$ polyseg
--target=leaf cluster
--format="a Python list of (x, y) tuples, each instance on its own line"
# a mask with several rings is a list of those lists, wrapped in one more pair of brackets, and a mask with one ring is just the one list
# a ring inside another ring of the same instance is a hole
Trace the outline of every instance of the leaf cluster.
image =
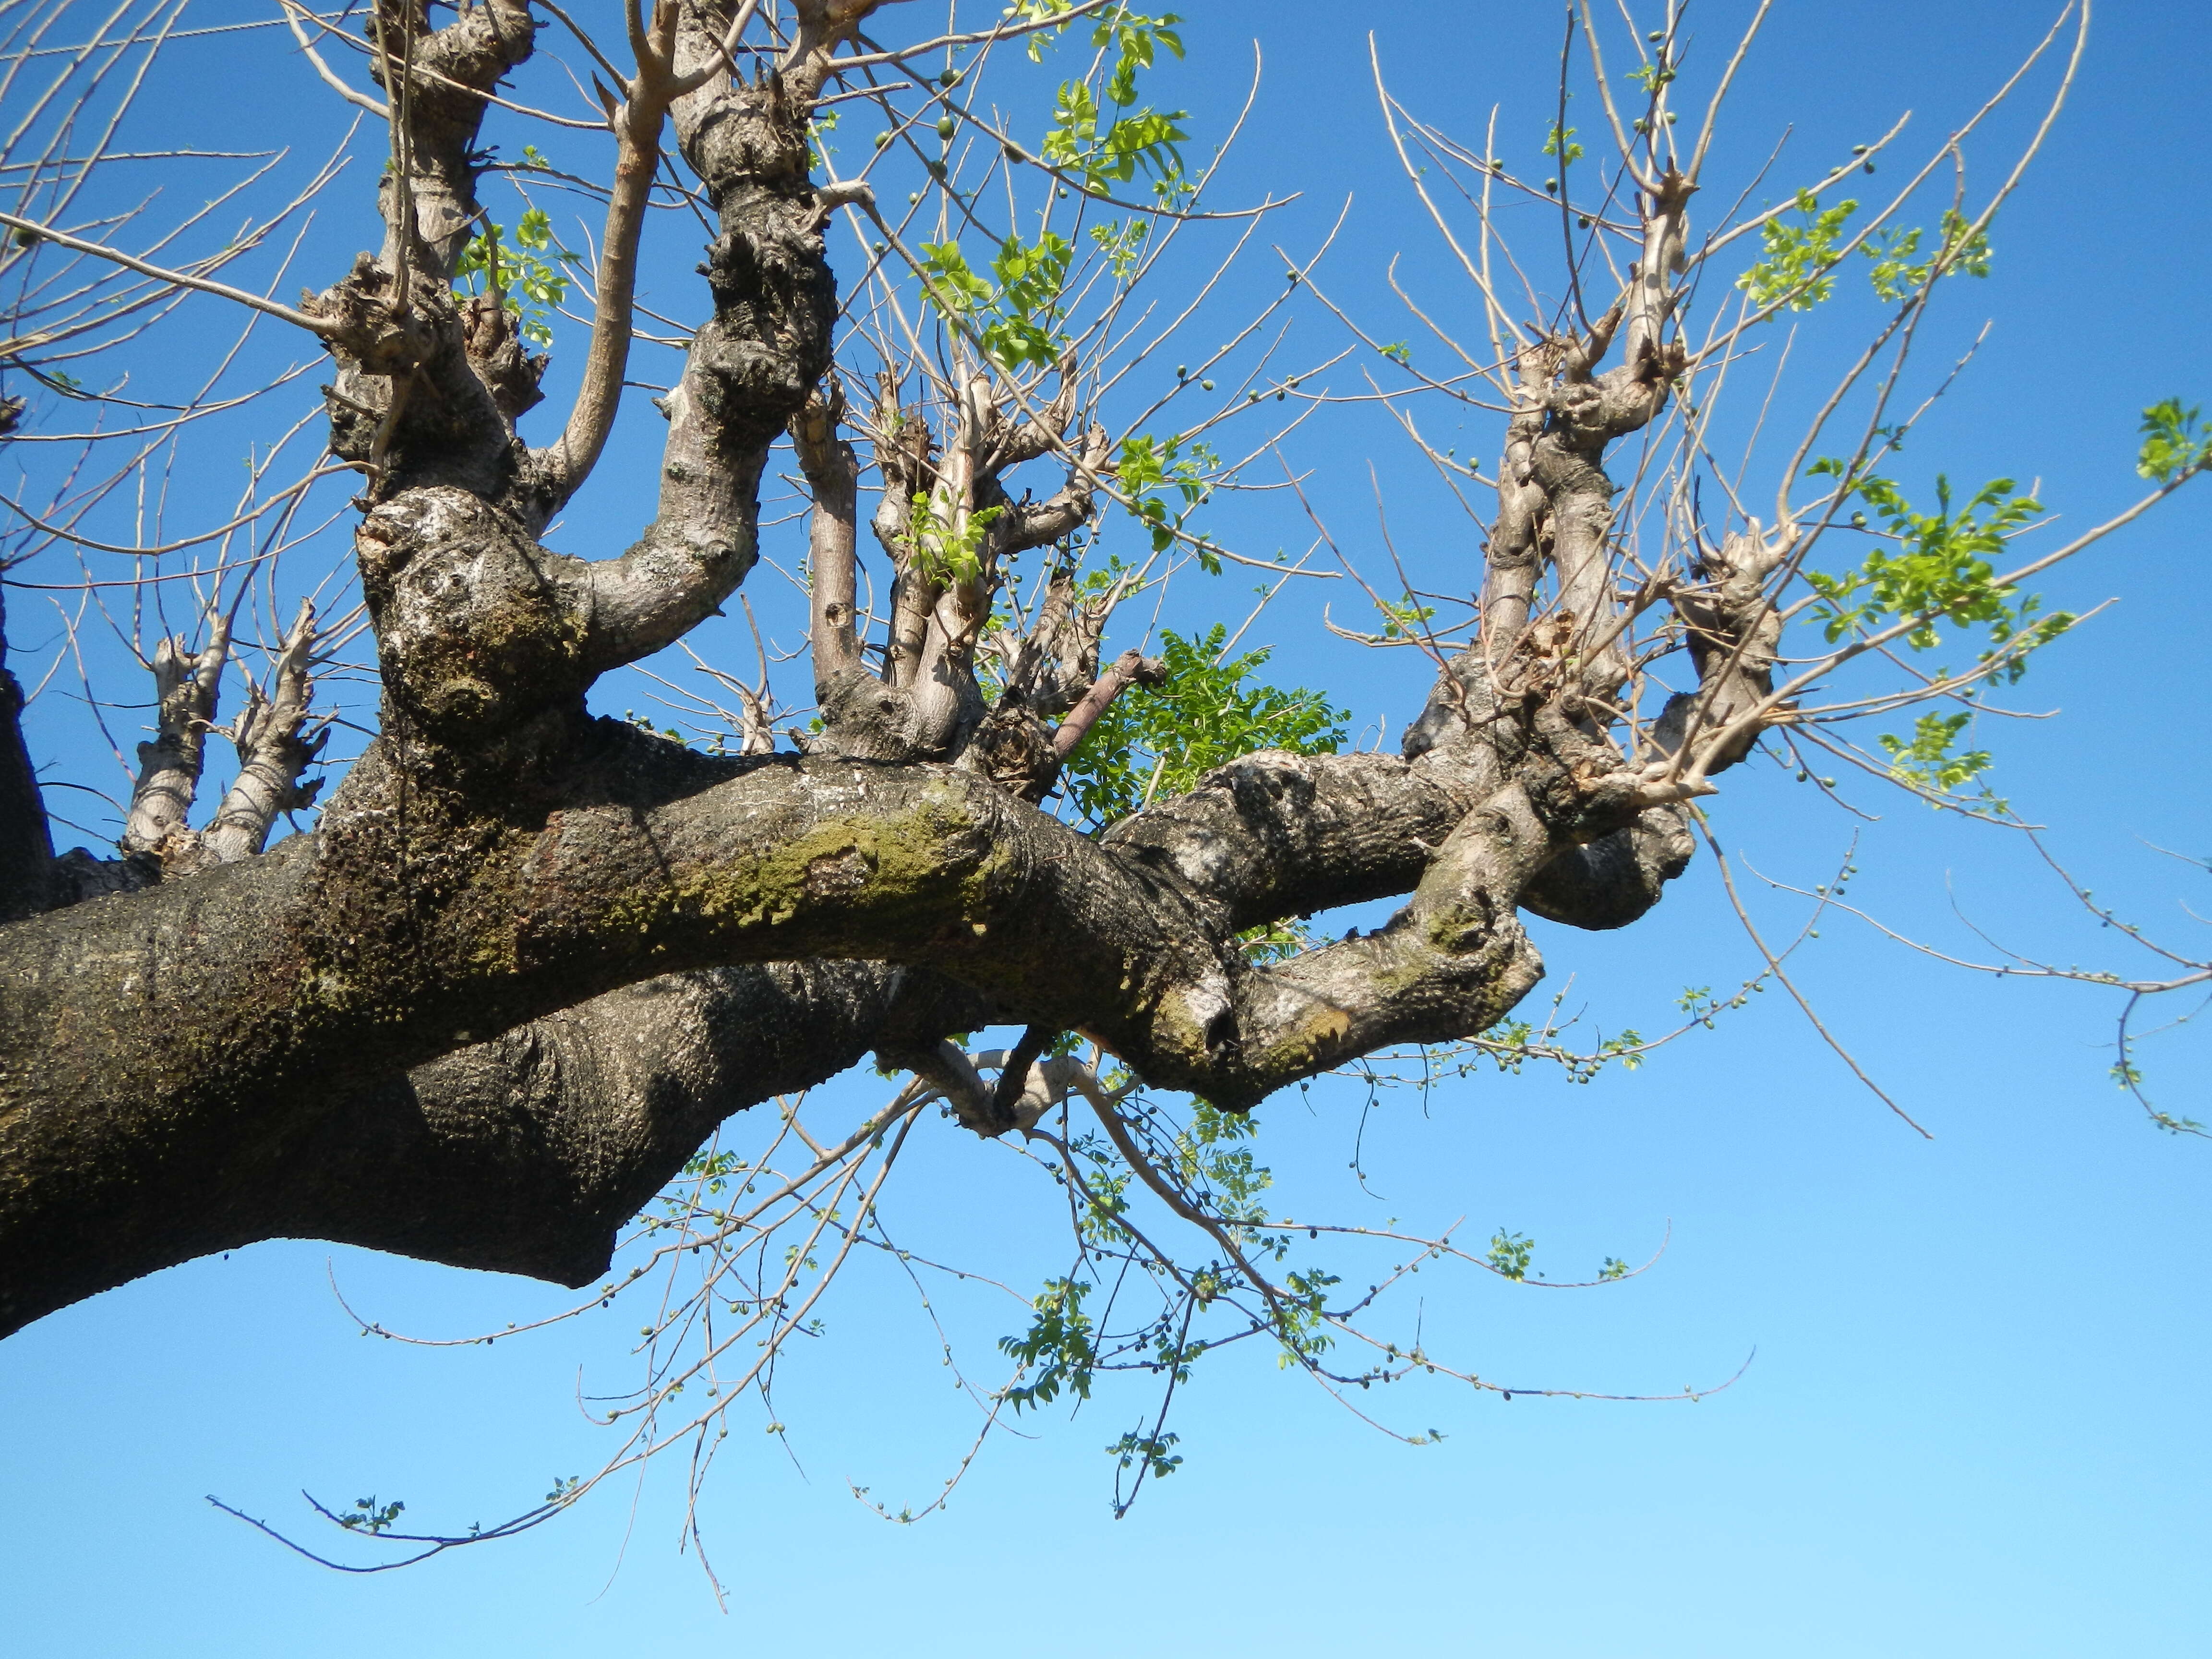
[(1278, 749), (1300, 754), (1334, 753), (1347, 740), (1346, 714), (1315, 690), (1279, 688), (1255, 678), (1273, 654), (1267, 647), (1224, 657), (1228, 630), (1218, 623), (1203, 637), (1164, 632), (1162, 651), (1167, 678), (1159, 688), (1131, 688), (1115, 700), (1071, 756), (1065, 775), (1073, 802), (1085, 823), (1098, 830), (1136, 811), (1152, 796), (1183, 793), (1212, 769), (1262, 749)]
[[(1919, 716), (1910, 739), (1888, 733), (1881, 734), (1879, 742), (1889, 758), (1893, 776), (1940, 795), (1955, 793), (1989, 769), (1992, 758), (1988, 750), (1976, 750), (1954, 753), (1953, 747), (1972, 720), (1972, 712), (1964, 710), (1948, 715), (1931, 712)], [(1991, 799), (2001, 810), (2005, 803)]]
[[(1849, 198), (1825, 210), (1810, 191), (1800, 191), (1794, 199), (1797, 222), (1778, 216), (1760, 226), (1764, 256), (1738, 276), (1736, 285), (1761, 309), (1784, 305), (1794, 311), (1808, 311), (1833, 294), (1833, 270), (1844, 257), (1841, 242), (1847, 222), (1861, 204)], [(1898, 302), (1920, 291), (1939, 276), (1965, 274), (1984, 278), (1991, 272), (1992, 252), (1986, 234), (1953, 207), (1941, 216), (1941, 247), (1925, 259), (1914, 261), (1926, 234), (1922, 228), (1894, 228), (1875, 233), (1858, 244), (1858, 252), (1872, 262), (1869, 282), (1878, 299)]]
[(922, 244), (922, 265), (929, 301), (942, 315), (973, 328), (985, 353), (1000, 367), (1012, 371), (1026, 364), (1045, 368), (1057, 362), (1065, 347), (1063, 298), (1073, 254), (1073, 245), (1055, 233), (1042, 229), (1034, 242), (1024, 242), (1018, 234), (1008, 234), (989, 262), (996, 285), (971, 268), (957, 240)]
[(2168, 398), (2145, 410), (2140, 427), (2142, 440), (2136, 470), (2142, 477), (2161, 485), (2171, 485), (2212, 465), (2212, 436), (2203, 428), (2199, 407), (2185, 405), (2177, 398)]
[(938, 513), (928, 493), (916, 493), (911, 499), (911, 518), (906, 538), (915, 570), (933, 580), (950, 585), (976, 582), (981, 578), (981, 549), (990, 526), (1005, 513), (1002, 507), (978, 508), (957, 523), (945, 520)]
[(503, 245), (504, 228), (486, 219), (485, 228), (469, 241), (454, 271), (468, 293), (476, 293), (477, 278), (500, 296), (508, 314), (516, 319), (518, 334), (541, 349), (551, 345), (552, 335), (544, 308), (557, 308), (566, 298), (570, 280), (565, 268), (580, 263), (578, 257), (558, 245), (553, 237), (550, 216), (541, 209), (527, 209), (515, 227), (512, 246)]
[(1899, 301), (1922, 289), (1937, 274), (1966, 274), (1985, 278), (1990, 272), (1991, 254), (1985, 232), (1977, 229), (1955, 209), (1946, 209), (1941, 222), (1942, 246), (1937, 253), (1915, 264), (1912, 261), (1924, 234), (1920, 228), (1886, 231), (1869, 240), (1860, 251), (1875, 262), (1870, 278), (1876, 295), (1886, 301)]
[[(1807, 572), (1829, 643), (1898, 620), (1921, 618), (1904, 637), (1913, 650), (1928, 650), (1939, 643), (1938, 618), (1960, 628), (1986, 625), (1992, 649), (1982, 655), (1993, 681), (2001, 675), (2010, 684), (2021, 678), (2027, 653), (2064, 631), (2075, 619), (2064, 611), (2038, 618), (2040, 599), (1996, 580), (1993, 560), (2010, 538), (2042, 509), (2038, 500), (2018, 492), (2013, 479), (1999, 478), (1984, 484), (1962, 507), (1954, 510), (1948, 478), (1938, 476), (1936, 512), (1926, 514), (1915, 510), (1893, 481), (1868, 473), (1844, 492), (1856, 495), (1872, 509), (1897, 550), (1876, 548), (1856, 570), (1840, 574)], [(1813, 464), (1814, 475), (1843, 477), (1844, 463), (1825, 459)]]
[(1130, 181), (1141, 171), (1155, 179), (1155, 193), (1165, 200), (1188, 192), (1179, 147), (1189, 136), (1179, 125), (1187, 112), (1137, 106), (1139, 71), (1152, 66), (1160, 47), (1182, 58), (1183, 41), (1171, 26), (1181, 20), (1173, 13), (1151, 17), (1119, 7), (1106, 14), (1092, 32), (1093, 46), (1113, 51), (1115, 60), (1100, 96), (1085, 80), (1070, 80), (1059, 87), (1052, 121), (1041, 148), (1046, 162), (1097, 194), (1112, 183)]
[[(1163, 440), (1146, 434), (1134, 434), (1122, 441), (1116, 453), (1115, 470), (1126, 508), (1147, 526), (1154, 551), (1164, 551), (1173, 543), (1192, 509), (1206, 501), (1211, 493), (1205, 479), (1220, 468), (1219, 456), (1203, 441)], [(1220, 560), (1201, 544), (1199, 550), (1200, 563), (1211, 574), (1219, 574)], [(1180, 497), (1183, 504), (1180, 511), (1170, 508), (1167, 498), (1170, 493)]]

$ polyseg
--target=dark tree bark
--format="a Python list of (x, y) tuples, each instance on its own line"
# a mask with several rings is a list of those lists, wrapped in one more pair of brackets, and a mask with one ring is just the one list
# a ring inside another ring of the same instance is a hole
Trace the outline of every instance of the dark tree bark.
[[(775, 1095), (809, 1088), (849, 1067), (876, 1048), (915, 1043), (991, 1017), (972, 994), (914, 971), (868, 963), (816, 963), (732, 969), (664, 977), (592, 1000), (351, 1091), (320, 1091), (223, 1130), (148, 1143), (139, 1121), (109, 1139), (80, 1134), (68, 1148), (48, 1146), (34, 1172), (60, 1210), (10, 1231), (9, 1264), (0, 1283), (0, 1322), (9, 1328), (138, 1274), (265, 1238), (308, 1237), (580, 1286), (607, 1268), (617, 1230), (675, 1173), (724, 1118)], [(99, 1168), (121, 1150), (121, 1169)]]
[(6, 662), (4, 589), (0, 589), (0, 923), (39, 913), (50, 902), (53, 854), (50, 830), (35, 772), (21, 733), (22, 688)]

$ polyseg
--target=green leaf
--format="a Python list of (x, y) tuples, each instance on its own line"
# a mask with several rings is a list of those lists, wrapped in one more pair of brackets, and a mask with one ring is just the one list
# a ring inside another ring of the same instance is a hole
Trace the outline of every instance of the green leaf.
[[(1931, 712), (1920, 716), (1909, 739), (1884, 732), (1878, 739), (1891, 759), (1890, 771), (1898, 778), (1938, 794), (1954, 794), (1986, 771), (1991, 763), (1990, 753), (1979, 750), (1954, 754), (1952, 746), (1973, 718), (1968, 710), (1946, 715)], [(2002, 810), (2003, 802), (1989, 796)]]
[(1942, 246), (1937, 254), (1917, 264), (1911, 260), (1923, 234), (1920, 229), (1884, 231), (1862, 245), (1860, 252), (1875, 262), (1870, 277), (1876, 295), (1886, 301), (1901, 301), (1941, 275), (1966, 274), (1984, 278), (1990, 274), (1991, 252), (1984, 231), (1976, 230), (1957, 210), (1946, 210), (1942, 221)]
[(2178, 398), (2168, 398), (2145, 410), (2139, 428), (2142, 438), (2136, 469), (2141, 476), (2161, 485), (2168, 485), (2212, 464), (2212, 437), (2208, 437), (2201, 426), (2199, 407), (2185, 407)]
[(1157, 179), (1156, 191), (1164, 195), (1187, 193), (1179, 146), (1189, 136), (1178, 125), (1185, 113), (1136, 107), (1139, 72), (1152, 66), (1161, 46), (1180, 58), (1183, 54), (1182, 38), (1168, 26), (1180, 21), (1173, 13), (1151, 18), (1121, 8), (1107, 13), (1093, 31), (1093, 45), (1115, 50), (1115, 64), (1106, 80), (1103, 105), (1088, 81), (1065, 82), (1059, 89), (1051, 124), (1040, 149), (1050, 166), (1079, 177), (1088, 189), (1097, 192), (1111, 181), (1128, 182), (1141, 170)]
[(1534, 1240), (1502, 1229), (1494, 1234), (1487, 1256), (1488, 1264), (1503, 1276), (1518, 1281), (1527, 1278), (1534, 1247)]
[(1764, 309), (1786, 301), (1790, 309), (1806, 312), (1832, 292), (1832, 279), (1828, 274), (1841, 256), (1835, 250), (1837, 240), (1858, 204), (1850, 198), (1824, 210), (1812, 193), (1801, 191), (1794, 200), (1803, 222), (1793, 224), (1780, 217), (1761, 226), (1765, 257), (1738, 277), (1736, 285), (1748, 294), (1753, 305)]
[(1279, 688), (1254, 679), (1272, 654), (1264, 647), (1217, 662), (1226, 640), (1226, 628), (1217, 623), (1202, 637), (1188, 637), (1169, 631), (1162, 635), (1167, 679), (1158, 689), (1130, 688), (1117, 697), (1074, 751), (1064, 773), (1073, 802), (1085, 822), (1099, 830), (1139, 810), (1145, 801), (1184, 793), (1207, 771), (1247, 754), (1270, 748), (1303, 754), (1334, 753), (1347, 738), (1346, 714), (1314, 690)]
[[(1219, 467), (1219, 457), (1202, 441), (1185, 445), (1176, 439), (1160, 440), (1140, 433), (1123, 440), (1115, 464), (1127, 510), (1148, 527), (1152, 547), (1158, 552), (1171, 545), (1192, 512), (1211, 495), (1207, 477)], [(1210, 574), (1219, 574), (1219, 560), (1201, 544), (1196, 552), (1200, 565)], [(1172, 490), (1183, 502), (1181, 511), (1171, 511), (1163, 490)], [(1200, 385), (1210, 391), (1212, 381), (1201, 381)]]
[(456, 289), (465, 293), (499, 291), (505, 308), (516, 322), (516, 332), (526, 341), (541, 347), (550, 346), (553, 336), (544, 309), (558, 307), (566, 298), (570, 280), (564, 267), (580, 261), (554, 240), (550, 216), (541, 209), (527, 209), (515, 228), (511, 248), (502, 242), (506, 228), (490, 222), (465, 246), (455, 269)]
[(1118, 226), (1111, 223), (1093, 226), (1089, 232), (1092, 242), (1103, 251), (1111, 269), (1117, 279), (1127, 280), (1133, 269), (1149, 234), (1149, 221), (1133, 218)]
[(351, 1511), (339, 1514), (335, 1517), (342, 1528), (373, 1535), (380, 1534), (392, 1528), (406, 1506), (398, 1499), (382, 1504), (373, 1496), (355, 1500)]
[(1010, 369), (1027, 364), (1047, 368), (1059, 360), (1066, 338), (1059, 330), (1062, 296), (1074, 248), (1065, 238), (1047, 230), (1033, 243), (1025, 243), (1017, 235), (1008, 235), (991, 259), (996, 286), (974, 270), (957, 241), (922, 244), (922, 266), (929, 301), (940, 313), (973, 327), (985, 353), (1000, 366)]
[(921, 243), (923, 273), (931, 302), (949, 317), (964, 317), (991, 302), (994, 296), (991, 284), (971, 270), (957, 242)]
[(1060, 1279), (1048, 1281), (1033, 1303), (1034, 1317), (1029, 1330), (1023, 1336), (1000, 1339), (1000, 1348), (1036, 1375), (1033, 1382), (1007, 1389), (1004, 1395), (1018, 1413), (1027, 1407), (1050, 1404), (1065, 1387), (1079, 1399), (1088, 1400), (1097, 1359), (1092, 1321), (1082, 1310), (1082, 1301), (1093, 1287), (1079, 1280)]
[(1006, 510), (1000, 505), (975, 510), (956, 525), (939, 517), (928, 493), (916, 493), (911, 499), (911, 517), (906, 537), (914, 555), (913, 568), (927, 579), (946, 586), (978, 581), (981, 576), (980, 554), (986, 532)]
[[(1829, 643), (1913, 616), (1923, 619), (1904, 636), (1913, 650), (1927, 650), (1940, 643), (1939, 619), (1960, 627), (1986, 626), (1992, 647), (1982, 660), (1996, 664), (1991, 673), (2018, 680), (2027, 653), (2063, 633), (2074, 619), (2064, 612), (2037, 618), (2040, 600), (1996, 580), (1992, 559), (2002, 552), (2008, 538), (2042, 509), (2036, 499), (2018, 494), (2013, 479), (1996, 479), (1982, 487), (1964, 507), (1954, 511), (1948, 478), (1937, 477), (1938, 511), (1931, 514), (1916, 512), (1893, 481), (1868, 473), (1842, 493), (1858, 495), (1871, 508), (1897, 550), (1876, 549), (1857, 570), (1839, 574), (1807, 572)], [(1814, 465), (1823, 474), (1842, 477), (1842, 465), (1832, 460)]]
[[(1075, 0), (1017, 0), (1009, 13), (1009, 21), (1017, 24), (1064, 18)], [(1068, 22), (1061, 21), (1050, 32), (1038, 31), (1029, 35), (1026, 46), (1027, 53), (1032, 62), (1041, 62), (1043, 50), (1055, 44), (1059, 34), (1066, 30)]]

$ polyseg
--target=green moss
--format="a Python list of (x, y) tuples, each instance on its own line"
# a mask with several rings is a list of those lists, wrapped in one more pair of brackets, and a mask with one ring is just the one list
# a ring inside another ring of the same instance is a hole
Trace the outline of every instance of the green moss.
[(652, 936), (672, 924), (705, 921), (713, 932), (783, 927), (798, 921), (818, 923), (817, 941), (865, 943), (884, 937), (884, 922), (892, 918), (938, 919), (944, 928), (974, 922), (988, 899), (1000, 855), (973, 856), (977, 825), (957, 791), (942, 787), (907, 810), (830, 817), (803, 835), (719, 869), (692, 871), (670, 885), (645, 890), (620, 900), (606, 918), (611, 928)]

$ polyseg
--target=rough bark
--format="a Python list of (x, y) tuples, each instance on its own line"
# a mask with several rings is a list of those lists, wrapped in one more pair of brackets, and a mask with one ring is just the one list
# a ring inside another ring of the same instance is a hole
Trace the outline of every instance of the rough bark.
[[(1241, 1110), (1286, 1084), (1382, 1048), (1473, 1036), (1503, 1017), (1542, 972), (1517, 910), (1612, 927), (1643, 914), (1688, 854), (1680, 812), (1638, 799), (1636, 769), (1607, 735), (1616, 676), (1589, 634), (1606, 598), (1607, 445), (1652, 417), (1668, 393), (1668, 285), (1526, 359), (1513, 441), (1526, 514), (1492, 550), (1493, 622), (1527, 602), (1517, 561), (1552, 559), (1562, 599), (1548, 618), (1520, 617), (1449, 666), (1401, 755), (1249, 756), (1092, 841), (1034, 806), (1060, 758), (1048, 720), (1093, 718), (1141, 660), (1097, 675), (1103, 615), (1050, 586), (997, 710), (984, 710), (973, 668), (1000, 559), (1064, 534), (1088, 514), (1108, 447), (1063, 392), (1036, 420), (1012, 421), (975, 375), (942, 447), (887, 386), (872, 422), (886, 488), (876, 525), (900, 572), (884, 675), (860, 668), (849, 568), (827, 570), (814, 617), (831, 739), (817, 754), (710, 757), (585, 713), (593, 679), (678, 637), (726, 599), (754, 560), (757, 483), (770, 441), (793, 423), (817, 499), (817, 566), (850, 560), (857, 510), (827, 373), (835, 304), (804, 129), (831, 50), (872, 8), (867, 0), (801, 0), (786, 64), (746, 84), (720, 69), (727, 9), (705, 0), (657, 13), (676, 134), (717, 216), (703, 272), (714, 301), (672, 397), (656, 517), (627, 552), (599, 561), (551, 553), (535, 539), (576, 465), (523, 447), (513, 419), (536, 384), (493, 305), (457, 301), (447, 285), (475, 203), (470, 160), (484, 91), (530, 50), (527, 14), (498, 0), (427, 36), (421, 13), (378, 13), (402, 134), (383, 250), (308, 305), (333, 328), (333, 447), (371, 477), (356, 547), (385, 692), (380, 730), (307, 836), (0, 927), (0, 1331), (152, 1268), (256, 1238), (303, 1233), (580, 1284), (602, 1269), (614, 1231), (730, 1110), (836, 1073), (870, 1048), (910, 1066), (939, 1064), (942, 1038), (988, 1018), (1094, 1036), (1148, 1083)], [(305, 643), (291, 684), (238, 729), (279, 762), (222, 841), (258, 840), (298, 775)], [(1260, 965), (1237, 939), (1254, 925), (1394, 896), (1406, 907), (1375, 932)], [(1750, 615), (1709, 629), (1715, 678), (1762, 672)], [(1066, 463), (1066, 486), (1044, 502), (1012, 497), (1004, 470), (1050, 453)], [(1617, 369), (1594, 372), (1624, 313), (1638, 347)], [(72, 894), (131, 885), (77, 872)]]
[[(1718, 548), (1704, 548), (1700, 582), (1674, 593), (1674, 605), (1686, 629), (1688, 651), (1698, 675), (1698, 688), (1671, 696), (1652, 728), (1651, 746), (1662, 754), (1674, 756), (1704, 732), (1723, 732), (1742, 715), (1760, 707), (1773, 692), (1772, 670), (1782, 633), (1782, 618), (1767, 589), (1767, 579), (1794, 545), (1794, 535), (1765, 536), (1754, 520), (1747, 534), (1728, 534)], [(1748, 754), (1759, 734), (1754, 729), (1724, 741), (1705, 763), (1708, 775), (1739, 763)], [(1784, 724), (1790, 713), (1787, 707), (1771, 712), (1766, 724)]]
[(350, 1091), (313, 1092), (195, 1145), (173, 1137), (154, 1160), (133, 1155), (120, 1189), (76, 1180), (67, 1184), (95, 1208), (79, 1218), (61, 1212), (11, 1232), (0, 1289), (0, 1331), (142, 1273), (261, 1239), (303, 1236), (580, 1286), (606, 1269), (617, 1229), (676, 1173), (722, 1119), (779, 1093), (807, 1088), (852, 1066), (873, 1048), (984, 1022), (989, 1012), (955, 986), (880, 964), (817, 963), (732, 969), (662, 978), (549, 1016), (400, 1075)]
[(19, 681), (7, 665), (4, 589), (0, 589), (0, 924), (46, 909), (50, 901), (53, 854), (51, 833), (33, 765), (21, 730), (25, 696)]
[[(242, 1170), (247, 1191), (315, 1188), (303, 1170), (272, 1183), (258, 1148), (289, 1146), (314, 1107), (629, 983), (734, 962), (893, 957), (933, 967), (1031, 1023), (1091, 1032), (1154, 1081), (1237, 1107), (1378, 1043), (1431, 1040), (1484, 1028), (1534, 980), (1534, 960), (1511, 916), (1518, 890), (1561, 845), (1613, 828), (1572, 733), (1534, 734), (1510, 784), (1468, 805), (1488, 766), (1373, 756), (1252, 757), (1099, 846), (958, 769), (826, 760), (713, 761), (613, 723), (584, 721), (525, 815), (420, 773), (387, 738), (355, 767), (313, 837), (295, 837), (262, 858), (32, 920), (0, 932), (0, 1164), (12, 1176), (0, 1213), (0, 1295), (19, 1320), (53, 1305), (50, 1284), (78, 1294), (160, 1264), (116, 1243), (148, 1229), (165, 1241), (195, 1237), (179, 1221)], [(1244, 962), (1233, 934), (1260, 920), (1407, 890), (1415, 903), (1380, 935), (1264, 969)], [(403, 1246), (441, 1260), (482, 1261), (474, 1238), (440, 1240), (434, 1215)], [(296, 1212), (273, 1231), (349, 1230), (338, 1213), (311, 1224)]]

